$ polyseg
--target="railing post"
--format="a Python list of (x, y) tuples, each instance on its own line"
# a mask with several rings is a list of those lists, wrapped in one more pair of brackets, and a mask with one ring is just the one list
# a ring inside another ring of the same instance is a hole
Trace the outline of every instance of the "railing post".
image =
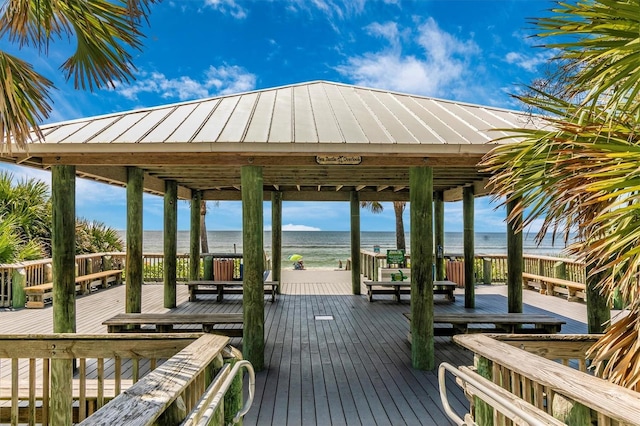
[(14, 309), (19, 308), (24, 308), (26, 301), (26, 295), (24, 289), (26, 285), (26, 272), (24, 268), (15, 268), (11, 276), (11, 294), (12, 306)]
[(556, 262), (554, 265), (554, 274), (555, 278), (564, 279), (566, 279), (567, 276), (566, 271), (567, 273), (566, 263), (562, 262)]
[(489, 286), (492, 282), (492, 269), (493, 265), (492, 260), (491, 258), (483, 258), (483, 283)]
[(553, 397), (552, 407), (553, 409), (553, 417), (560, 420), (570, 426), (586, 425), (591, 424), (591, 410), (587, 407), (557, 393)]
[[(474, 397), (474, 404), (475, 408), (474, 419), (478, 426), (493, 426), (494, 409), (489, 404), (477, 397)], [(493, 382), (493, 372), (492, 374), (493, 365), (492, 361), (486, 358), (475, 355), (474, 359), (474, 363), (478, 374), (483, 377)]]

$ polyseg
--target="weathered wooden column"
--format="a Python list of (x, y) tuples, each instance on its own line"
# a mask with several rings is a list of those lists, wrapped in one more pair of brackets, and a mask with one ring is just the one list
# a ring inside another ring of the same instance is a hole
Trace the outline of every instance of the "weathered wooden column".
[(127, 167), (127, 232), (126, 243), (127, 247), (126, 260), (126, 312), (131, 313), (137, 313), (141, 312), (141, 297), (143, 277), (143, 252), (142, 248), (143, 238), (143, 183), (144, 175), (142, 169), (135, 167)]
[(163, 270), (164, 286), (164, 308), (175, 308), (177, 303), (176, 296), (177, 264), (177, 181), (169, 180), (165, 183), (164, 206), (164, 266)]
[(588, 333), (603, 333), (606, 328), (605, 324), (611, 319), (610, 314), (610, 308), (606, 297), (601, 294), (598, 284), (603, 278), (603, 273), (592, 273), (593, 266), (587, 264), (586, 271), (586, 294), (588, 329)]
[[(524, 263), (523, 258), (523, 237), (521, 228), (522, 222), (522, 213), (512, 220), (507, 220), (507, 276), (508, 298), (508, 313), (523, 313), (523, 291), (522, 276)], [(514, 210), (519, 200), (518, 199), (507, 202), (507, 218), (509, 218)]]
[(412, 367), (423, 370), (432, 370), (435, 366), (433, 320), (434, 311), (433, 300), (433, 278), (432, 265), (434, 260), (433, 249), (433, 173), (432, 167), (411, 167), (410, 172), (410, 212), (411, 246), (411, 324), (410, 328), (411, 336)]
[[(272, 280), (280, 282), (281, 280), (282, 241), (282, 192), (276, 191), (271, 193), (272, 209)], [(280, 285), (277, 290), (280, 294)]]
[[(57, 165), (52, 167), (52, 236), (53, 294), (53, 333), (75, 333), (76, 329), (75, 288), (75, 166)], [(51, 376), (53, 392), (51, 398), (51, 424), (72, 424), (72, 385), (73, 365), (71, 359), (51, 359)]]
[(244, 317), (243, 328), (243, 356), (252, 363), (255, 370), (260, 371), (264, 369), (264, 289), (263, 284), (264, 262), (263, 227), (263, 179), (262, 168), (257, 166), (242, 166), (241, 171), (241, 180), (243, 223), (243, 253), (244, 257), (243, 286), (243, 313)]
[(445, 278), (444, 240), (444, 194), (441, 190), (434, 193), (434, 222), (435, 244), (435, 251), (436, 257), (435, 261), (436, 269), (436, 280), (444, 280)]
[(475, 308), (474, 265), (475, 260), (474, 247), (474, 190), (473, 186), (467, 186), (463, 188), (463, 227), (464, 261), (465, 283), (465, 308)]
[(189, 280), (198, 280), (200, 271), (200, 234), (201, 230), (200, 225), (201, 193), (200, 191), (192, 191), (190, 223), (190, 267)]
[(351, 265), (352, 287), (352, 293), (355, 295), (361, 295), (361, 280), (360, 243), (360, 203), (358, 191), (351, 191), (350, 196), (350, 208), (351, 242)]

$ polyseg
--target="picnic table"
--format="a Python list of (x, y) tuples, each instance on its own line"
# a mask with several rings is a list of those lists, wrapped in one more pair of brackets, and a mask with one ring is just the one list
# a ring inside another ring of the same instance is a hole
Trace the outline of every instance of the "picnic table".
[[(199, 331), (226, 335), (230, 337), (242, 337), (242, 328), (217, 328), (214, 326), (223, 325), (243, 325), (243, 313), (224, 313), (190, 314), (166, 313), (162, 314), (156, 313), (122, 313), (106, 320), (102, 324), (107, 326), (108, 333), (139, 332), (148, 332), (154, 330), (147, 328), (141, 328), (144, 326), (152, 326), (156, 332), (170, 333), (171, 332), (190, 332)], [(183, 326), (185, 325), (193, 325), (198, 326), (196, 329), (183, 327), (175, 328), (175, 326)]]
[[(373, 301), (373, 294), (389, 294), (393, 295), (395, 301), (400, 302), (401, 300), (401, 294), (410, 294), (411, 282), (399, 281), (364, 281), (364, 285), (367, 286), (367, 294), (369, 302)], [(446, 280), (434, 281), (433, 290), (434, 294), (443, 294), (446, 301), (453, 303), (455, 300), (454, 292), (457, 285), (454, 282)]]
[[(508, 313), (500, 314), (487, 314), (458, 312), (456, 313), (434, 314), (434, 335), (439, 336), (450, 336), (458, 334), (477, 333), (530, 333), (549, 334), (561, 332), (561, 326), (567, 322), (551, 316), (540, 314)], [(409, 321), (411, 317), (409, 312), (403, 314)]]

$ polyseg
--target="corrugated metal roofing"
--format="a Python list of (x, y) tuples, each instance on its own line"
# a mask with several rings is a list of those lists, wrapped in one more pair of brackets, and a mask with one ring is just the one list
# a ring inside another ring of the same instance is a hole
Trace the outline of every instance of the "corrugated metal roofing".
[(526, 117), (522, 114), (507, 110), (322, 81), (319, 81), (245, 93), (119, 113), (42, 126), (46, 144), (91, 143), (166, 143), (231, 142), (312, 144), (317, 143), (377, 144), (449, 144), (464, 145), (483, 144), (505, 134), (490, 129), (524, 126)]

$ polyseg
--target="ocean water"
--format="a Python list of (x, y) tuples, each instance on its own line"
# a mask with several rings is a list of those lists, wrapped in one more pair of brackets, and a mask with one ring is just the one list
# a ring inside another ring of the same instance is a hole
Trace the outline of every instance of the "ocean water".
[[(290, 263), (288, 257), (294, 254), (302, 255), (306, 268), (337, 268), (340, 261), (344, 265), (350, 254), (350, 232), (309, 231), (283, 231), (282, 242), (283, 267)], [(209, 253), (242, 253), (242, 231), (208, 231)], [(506, 254), (506, 233), (475, 233), (475, 251), (476, 255), (489, 254)], [(374, 245), (380, 245), (381, 254), (396, 247), (394, 232), (361, 232), (361, 248), (373, 251)], [(523, 246), (525, 254), (558, 255), (565, 248), (561, 241), (553, 244), (550, 235), (538, 246), (534, 240), (535, 234), (525, 234)], [(161, 253), (163, 249), (163, 231), (145, 231), (143, 237), (143, 250), (147, 253)], [(459, 232), (446, 232), (444, 252), (446, 256), (461, 255), (463, 251), (463, 234)], [(189, 231), (178, 231), (177, 253), (189, 253)], [(271, 232), (264, 232), (265, 251), (271, 257)], [(407, 247), (410, 253), (410, 235), (406, 234)]]

